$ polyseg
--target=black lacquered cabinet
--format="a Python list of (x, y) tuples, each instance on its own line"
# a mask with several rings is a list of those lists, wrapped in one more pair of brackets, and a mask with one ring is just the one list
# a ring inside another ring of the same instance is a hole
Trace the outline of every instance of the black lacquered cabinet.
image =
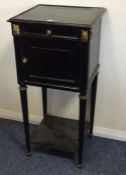
[[(31, 142), (38, 143), (50, 148), (59, 149), (73, 152), (78, 154), (77, 164), (81, 166), (83, 162), (83, 152), (85, 136), (92, 136), (94, 119), (95, 105), (96, 94), (99, 64), (100, 29), (101, 27), (101, 18), (106, 9), (94, 7), (75, 7), (42, 5), (38, 5), (8, 20), (11, 24), (14, 41), (17, 73), (17, 77), (20, 91), (22, 110), (23, 115), (27, 152), (29, 156), (31, 153)], [(79, 120), (67, 119), (55, 116), (48, 115), (47, 104), (47, 89), (50, 88), (79, 92)], [(30, 138), (29, 131), (28, 108), (27, 101), (27, 85), (42, 87), (42, 93), (44, 118), (36, 130), (34, 131), (32, 136)]]

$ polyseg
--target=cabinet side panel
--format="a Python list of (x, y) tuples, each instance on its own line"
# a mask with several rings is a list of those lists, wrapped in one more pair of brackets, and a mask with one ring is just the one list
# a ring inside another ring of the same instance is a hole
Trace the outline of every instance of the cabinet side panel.
[(94, 73), (96, 69), (99, 64), (99, 56), (100, 40), (101, 24), (101, 17), (100, 20), (99, 18), (93, 26), (92, 31), (92, 35), (90, 41), (90, 47), (89, 56), (88, 71), (88, 81), (90, 80), (93, 75), (93, 73)]

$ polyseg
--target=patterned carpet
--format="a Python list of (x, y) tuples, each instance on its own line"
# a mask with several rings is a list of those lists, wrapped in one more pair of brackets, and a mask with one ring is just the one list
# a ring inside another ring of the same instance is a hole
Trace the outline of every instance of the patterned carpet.
[[(0, 175), (126, 175), (126, 142), (122, 142), (98, 137), (94, 137), (91, 139), (86, 139), (85, 152), (85, 165), (83, 168), (79, 169), (75, 166), (74, 162), (71, 156), (67, 154), (58, 152), (44, 150), (42, 151), (40, 147), (34, 148), (32, 156), (28, 157), (26, 156), (25, 152), (24, 137), (23, 124), (19, 122), (4, 119), (0, 119)], [(31, 126), (34, 127), (36, 126)]]

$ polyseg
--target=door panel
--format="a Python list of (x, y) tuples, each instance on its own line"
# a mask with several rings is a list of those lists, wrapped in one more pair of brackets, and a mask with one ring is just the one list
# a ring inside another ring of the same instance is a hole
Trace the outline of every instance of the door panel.
[(46, 81), (52, 80), (62, 82), (67, 82), (76, 83), (78, 78), (79, 70), (79, 59), (78, 54), (79, 44), (76, 42), (61, 40), (63, 41), (53, 39), (43, 38), (37, 38), (35, 37), (31, 38), (25, 37), (27, 38), (24, 38), (24, 55), (28, 60), (26, 65), (25, 63), (26, 75), (26, 79), (31, 81), (37, 79), (35, 80), (43, 81), (48, 80)]
[(47, 77), (72, 79), (73, 77), (74, 72), (73, 67), (69, 71), (70, 66), (74, 64), (72, 58), (72, 51), (70, 50), (62, 50), (58, 49), (44, 48), (32, 47), (29, 56), (29, 65), (30, 75), (28, 76), (32, 76)]

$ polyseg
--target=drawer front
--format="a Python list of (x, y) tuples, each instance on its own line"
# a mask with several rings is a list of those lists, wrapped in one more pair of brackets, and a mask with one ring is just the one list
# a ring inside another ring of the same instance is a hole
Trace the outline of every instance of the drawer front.
[(80, 28), (69, 26), (65, 27), (67, 26), (54, 25), (48, 24), (49, 25), (45, 24), (47, 25), (41, 24), (24, 24), (23, 26), (23, 24), (18, 27), (20, 27), (20, 31), (21, 35), (27, 35), (34, 36), (36, 35), (46, 37), (50, 36), (55, 38), (72, 39), (79, 40), (80, 36), (81, 33), (79, 32), (81, 31)]
[(79, 58), (79, 43), (77, 42), (62, 40), (57, 40), (50, 38), (30, 37), (24, 37), (23, 40), (23, 53), (21, 62), (23, 70), (25, 74), (24, 75), (25, 80), (30, 81), (44, 82), (53, 83), (63, 84), (66, 83), (70, 85), (74, 85), (78, 84), (79, 68), (80, 61)]

